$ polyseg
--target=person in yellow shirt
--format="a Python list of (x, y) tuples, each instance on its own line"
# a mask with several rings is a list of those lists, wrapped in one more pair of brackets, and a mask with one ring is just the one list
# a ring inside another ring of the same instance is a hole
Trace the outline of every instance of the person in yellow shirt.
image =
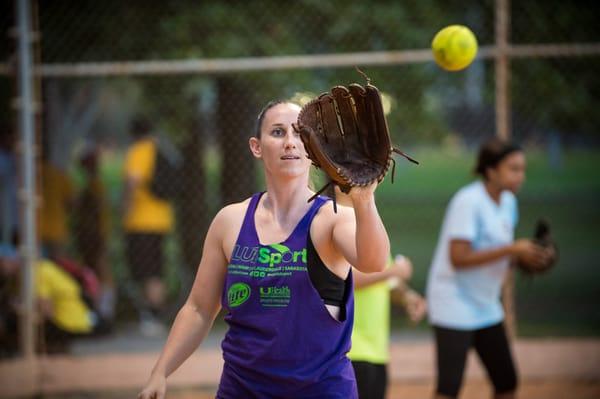
[(141, 313), (140, 327), (143, 333), (150, 335), (155, 335), (164, 329), (157, 319), (163, 309), (166, 297), (166, 291), (163, 279), (163, 244), (165, 237), (173, 228), (173, 211), (170, 203), (154, 195), (150, 189), (157, 153), (157, 146), (154, 138), (151, 134), (152, 126), (146, 118), (137, 117), (131, 125), (131, 133), (134, 141), (129, 148), (125, 157), (124, 174), (123, 221), (125, 235), (126, 254), (132, 278), (143, 286), (145, 308)]
[(82, 298), (81, 288), (77, 281), (63, 269), (52, 261), (45, 259), (41, 259), (37, 262), (34, 272), (35, 290), (42, 312), (46, 317), (58, 330), (72, 334), (88, 334), (92, 332), (94, 324), (94, 317), (91, 311), (85, 303)]
[(355, 373), (359, 395), (359, 399), (384, 399), (388, 383), (387, 365), (389, 361), (390, 303), (398, 304), (404, 308), (411, 322), (417, 323), (424, 317), (426, 310), (426, 303), (423, 297), (409, 287), (406, 283), (412, 273), (412, 263), (407, 257), (397, 256), (384, 272), (366, 274), (353, 270), (355, 294), (355, 316), (352, 337), (352, 346), (348, 356), (351, 360)]
[[(46, 350), (51, 353), (65, 351), (73, 338), (106, 332), (103, 321), (85, 302), (83, 298), (80, 285), (77, 280), (61, 267), (49, 259), (39, 259), (33, 268), (36, 299), (43, 323)], [(4, 279), (16, 278), (22, 266), (22, 260), (12, 251), (3, 250), (0, 254), (0, 273)]]
[[(353, 268), (353, 272), (355, 295), (355, 308), (351, 350), (348, 354), (353, 366), (356, 378), (359, 399), (381, 399), (385, 398), (388, 381), (387, 365), (389, 361), (390, 309), (391, 303), (398, 304), (404, 308), (409, 318), (414, 323), (418, 323), (426, 314), (426, 303), (424, 298), (406, 284), (412, 274), (412, 264), (409, 259), (401, 255), (397, 255), (388, 265), (384, 271), (366, 274)], [(348, 195), (343, 193), (336, 185), (335, 190), (336, 201), (343, 206), (351, 206)]]

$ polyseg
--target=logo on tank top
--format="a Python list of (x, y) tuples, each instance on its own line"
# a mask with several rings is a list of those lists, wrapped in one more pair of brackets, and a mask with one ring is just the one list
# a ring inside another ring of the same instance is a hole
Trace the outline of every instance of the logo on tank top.
[(261, 286), (259, 289), (261, 305), (267, 307), (285, 307), (289, 304), (291, 296), (291, 289), (287, 286), (269, 286), (265, 287)]
[(244, 283), (239, 282), (231, 285), (229, 288), (227, 293), (228, 303), (230, 307), (235, 307), (239, 306), (245, 302), (250, 296), (251, 290), (249, 285)]
[(237, 261), (267, 264), (272, 267), (282, 264), (286, 264), (301, 263), (306, 264), (307, 258), (307, 253), (306, 248), (297, 251), (293, 251), (285, 245), (279, 244), (271, 244), (273, 245), (258, 247), (251, 247), (236, 245), (233, 252), (231, 260), (232, 262)]

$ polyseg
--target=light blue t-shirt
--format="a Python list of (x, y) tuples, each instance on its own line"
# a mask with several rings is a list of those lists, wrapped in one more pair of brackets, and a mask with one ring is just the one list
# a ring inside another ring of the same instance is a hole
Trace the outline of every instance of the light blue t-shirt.
[(499, 204), (492, 200), (481, 181), (476, 181), (460, 189), (451, 200), (446, 211), (439, 239), (429, 273), (427, 287), (427, 295), (430, 324), (442, 327), (467, 330), (484, 328), (502, 322), (504, 315), (500, 300), (501, 288), (510, 260), (508, 256), (474, 268), (461, 270), (453, 267), (450, 260), (449, 245), (451, 240), (458, 239), (470, 241), (474, 250), (490, 249), (510, 244), (513, 240), (518, 217), (517, 203), (514, 194), (508, 191), (502, 191)]

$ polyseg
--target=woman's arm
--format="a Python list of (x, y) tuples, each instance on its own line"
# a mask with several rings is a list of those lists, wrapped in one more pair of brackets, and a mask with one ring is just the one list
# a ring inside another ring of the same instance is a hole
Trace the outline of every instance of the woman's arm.
[(353, 280), (355, 289), (359, 289), (367, 287), (390, 279), (394, 276), (390, 266), (388, 268), (380, 272), (366, 273), (361, 272), (357, 270), (358, 269), (353, 270)]
[(541, 246), (537, 245), (528, 239), (521, 239), (507, 245), (491, 249), (481, 250), (474, 250), (470, 241), (457, 239), (450, 240), (450, 259), (453, 266), (457, 269), (468, 269), (485, 266), (489, 263), (507, 256), (518, 257), (525, 259), (530, 259), (533, 264), (539, 263), (542, 264), (545, 260), (546, 254)]
[(333, 243), (347, 261), (360, 271), (367, 273), (383, 271), (387, 264), (390, 251), (389, 238), (375, 204), (374, 193), (377, 183), (367, 187), (353, 187), (349, 194), (352, 200), (354, 212), (349, 208), (345, 208), (337, 219), (333, 228)]
[(381, 272), (365, 273), (359, 271), (355, 269), (353, 272), (353, 276), (354, 288), (359, 289), (363, 288), (385, 281), (393, 281), (397, 284), (403, 285), (405, 281), (409, 280), (412, 274), (412, 264), (408, 258), (402, 257), (397, 257), (395, 260), (390, 262), (388, 267)]
[(423, 319), (427, 311), (427, 305), (425, 299), (417, 292), (407, 285), (403, 285), (391, 291), (391, 296), (392, 302), (403, 306), (409, 318), (412, 323), (417, 323)]
[(209, 229), (205, 240), (203, 252), (197, 274), (188, 299), (178, 313), (161, 354), (152, 371), (150, 379), (145, 388), (139, 395), (139, 399), (160, 399), (164, 397), (166, 389), (166, 378), (176, 370), (197, 348), (207, 335), (220, 308), (220, 300), (226, 272), (227, 261), (223, 249), (223, 232), (227, 225), (221, 211), (215, 218)]

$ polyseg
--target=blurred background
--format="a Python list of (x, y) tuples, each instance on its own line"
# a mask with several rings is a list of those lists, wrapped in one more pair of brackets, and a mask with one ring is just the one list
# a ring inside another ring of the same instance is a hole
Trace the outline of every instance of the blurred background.
[[(198, 264), (207, 227), (217, 211), (226, 204), (242, 200), (263, 187), (261, 171), (246, 146), (260, 108), (272, 98), (286, 98), (303, 103), (337, 84), (366, 83), (353, 67), (360, 66), (382, 92), (393, 142), (422, 163), (417, 167), (399, 159), (394, 185), (387, 179), (378, 190), (377, 202), (392, 241), (392, 251), (412, 258), (414, 265), (413, 287), (422, 293), (446, 205), (455, 190), (473, 179), (474, 152), (482, 141), (496, 134), (511, 138), (525, 147), (528, 160), (527, 182), (519, 196), (520, 220), (516, 236), (531, 237), (537, 218), (549, 219), (560, 250), (560, 263), (549, 274), (533, 278), (515, 274), (514, 305), (518, 338), (597, 339), (600, 335), (599, 209), (600, 197), (600, 6), (594, 1), (382, 1), (127, 1), (29, 1), (30, 6), (33, 101), (35, 105), (34, 149), (37, 240), (41, 262), (36, 262), (38, 287), (49, 283), (58, 270), (69, 275), (57, 284), (83, 299), (76, 305), (96, 314), (101, 321), (80, 327), (74, 319), (72, 332), (36, 320), (34, 349), (26, 349), (18, 327), (25, 295), (19, 277), (24, 261), (16, 253), (26, 240), (23, 193), (25, 153), (19, 115), (21, 74), (18, 47), (18, 0), (0, 3), (0, 113), (2, 200), (2, 346), (0, 353), (6, 363), (23, 357), (23, 351), (84, 357), (100, 353), (160, 350), (166, 328), (185, 299)], [(428, 47), (436, 31), (449, 24), (467, 24), (479, 39), (480, 55), (468, 69), (451, 74), (434, 64)], [(148, 170), (154, 163), (143, 143), (149, 139), (169, 165), (161, 183), (169, 193), (144, 211), (163, 215), (157, 226), (139, 226), (125, 215), (147, 201), (126, 175), (136, 169), (149, 185)], [(411, 327), (401, 311), (394, 310), (393, 331), (403, 339), (427, 339), (430, 333), (426, 322)], [(146, 264), (162, 265), (164, 276), (152, 287), (138, 284)], [(49, 289), (28, 294), (51, 302), (61, 295)], [(216, 346), (225, 327), (219, 317), (214, 328)], [(132, 243), (131, 235), (152, 235), (156, 240)], [(154, 251), (156, 244), (165, 248), (161, 256)], [(499, 13), (504, 13), (506, 25), (499, 24)]]

